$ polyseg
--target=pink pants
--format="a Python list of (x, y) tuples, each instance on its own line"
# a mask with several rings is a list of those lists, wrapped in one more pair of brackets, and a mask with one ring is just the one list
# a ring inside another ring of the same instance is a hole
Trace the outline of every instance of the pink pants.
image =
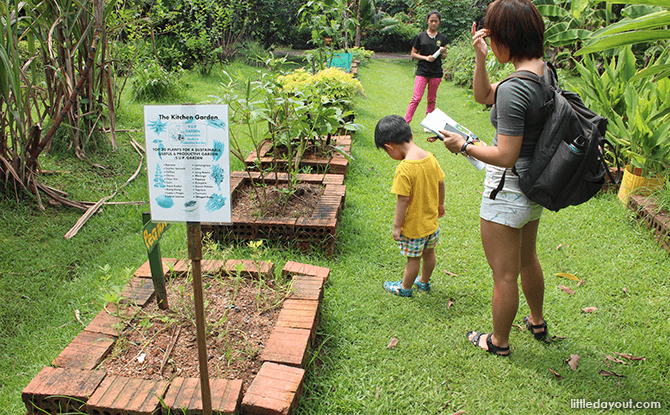
[(442, 78), (428, 78), (416, 75), (415, 80), (413, 95), (404, 118), (407, 123), (411, 122), (415, 112), (423, 96), (426, 86), (428, 86), (427, 105), (426, 114), (431, 113), (435, 108), (437, 91)]

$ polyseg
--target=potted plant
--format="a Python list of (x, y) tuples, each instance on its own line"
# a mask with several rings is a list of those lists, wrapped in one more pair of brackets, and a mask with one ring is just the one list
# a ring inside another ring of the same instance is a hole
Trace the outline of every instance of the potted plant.
[[(583, 81), (577, 88), (588, 107), (608, 118), (609, 121), (607, 135), (627, 164), (619, 192), (619, 197), (625, 204), (631, 192), (647, 192), (662, 185), (661, 177), (670, 169), (670, 102), (666, 99), (670, 94), (670, 79), (663, 78), (650, 82), (636, 74), (636, 61), (629, 45), (621, 49), (617, 55), (604, 62), (602, 75), (592, 57), (586, 55), (582, 63), (575, 64)], [(670, 61), (667, 50), (651, 61)]]

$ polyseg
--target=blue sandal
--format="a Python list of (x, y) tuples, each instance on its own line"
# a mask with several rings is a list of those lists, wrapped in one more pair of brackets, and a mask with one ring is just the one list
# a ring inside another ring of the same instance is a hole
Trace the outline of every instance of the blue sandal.
[(401, 281), (386, 281), (383, 285), (384, 289), (392, 294), (397, 295), (403, 297), (412, 297), (413, 289), (406, 289), (402, 288)]
[(416, 285), (419, 291), (428, 292), (430, 292), (431, 288), (431, 284), (430, 281), (426, 283), (422, 283), (420, 280), (421, 275), (417, 276), (414, 282), (414, 285)]

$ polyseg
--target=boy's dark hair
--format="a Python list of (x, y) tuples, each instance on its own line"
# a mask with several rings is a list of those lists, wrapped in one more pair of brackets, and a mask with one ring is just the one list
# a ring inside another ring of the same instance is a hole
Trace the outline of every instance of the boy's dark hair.
[(509, 58), (544, 58), (544, 36), (545, 26), (541, 15), (530, 0), (496, 0), (488, 6), (484, 25), (489, 31), (489, 36), (497, 45), (506, 47), (509, 51)]
[(412, 131), (410, 126), (400, 115), (389, 115), (384, 117), (377, 123), (374, 134), (375, 144), (377, 148), (383, 148), (385, 143), (395, 143), (410, 142), (412, 135)]

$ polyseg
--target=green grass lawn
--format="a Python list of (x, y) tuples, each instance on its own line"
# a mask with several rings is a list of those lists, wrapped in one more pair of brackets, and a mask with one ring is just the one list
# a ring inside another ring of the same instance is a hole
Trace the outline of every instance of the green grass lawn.
[[(413, 87), (412, 63), (376, 60), (358, 70), (365, 94), (357, 100), (357, 120), (364, 128), (353, 137), (353, 159), (346, 181), (346, 204), (338, 231), (338, 255), (331, 259), (319, 253), (307, 254), (265, 242), (261, 259), (273, 261), (280, 270), (288, 259), (331, 268), (322, 306), (318, 342), (310, 357), (298, 414), (449, 414), (461, 410), (471, 414), (531, 414), (598, 413), (602, 410), (571, 410), (571, 400), (661, 402), (663, 410), (613, 410), (606, 413), (670, 413), (670, 353), (666, 345), (670, 328), (670, 262), (667, 252), (658, 247), (647, 229), (638, 225), (614, 194), (601, 195), (580, 206), (543, 214), (537, 248), (546, 278), (546, 315), (551, 333), (564, 339), (548, 345), (535, 341), (530, 334), (514, 327), (511, 335), (512, 355), (508, 358), (493, 357), (469, 344), (464, 336), (467, 330), (490, 331), (492, 282), (479, 237), (478, 215), (483, 176), (462, 157), (449, 153), (440, 143), (429, 144), (419, 124), (425, 110), (425, 98), (412, 123), (416, 142), (436, 156), (446, 174), (446, 216), (440, 219), (441, 239), (437, 249), (438, 264), (432, 280), (433, 292), (405, 299), (384, 292), (382, 281), (399, 279), (406, 264), (391, 237), (395, 197), (389, 192), (396, 162), (373, 146), (374, 124), (385, 114), (404, 115)], [(74, 318), (77, 309), (87, 325), (105, 303), (105, 294), (114, 293), (147, 258), (140, 238), (141, 214), (148, 206), (105, 206), (70, 241), (63, 238), (82, 212), (48, 206), (42, 213), (31, 199), (0, 199), (1, 219), (0, 293), (0, 413), (25, 414), (20, 392), (44, 365), (48, 365), (83, 328)], [(138, 129), (119, 136), (120, 148), (112, 154), (90, 152), (91, 160), (107, 167), (105, 172), (70, 157), (55, 154), (44, 159), (44, 168), (69, 172), (43, 178), (45, 182), (65, 189), (76, 200), (96, 200), (111, 193), (133, 173), (141, 159), (128, 143), (130, 136), (143, 143), (141, 104), (128, 104), (120, 111), (119, 128)], [(438, 93), (438, 106), (489, 143), (493, 133), (486, 110), (474, 103), (469, 92), (443, 82)], [(216, 91), (220, 76), (207, 78), (189, 77), (184, 102), (204, 102)], [(186, 226), (173, 224), (160, 245), (164, 257), (186, 257)], [(146, 169), (114, 201), (147, 200)], [(248, 259), (251, 250), (243, 246), (222, 247), (224, 258)], [(606, 360), (618, 352), (646, 358), (621, 364)], [(563, 271), (584, 280), (583, 285), (554, 275)], [(564, 362), (573, 354), (581, 357), (576, 371)], [(518, 324), (529, 311), (522, 299), (517, 319)], [(574, 296), (559, 289), (559, 284), (574, 289)], [(386, 348), (393, 336), (399, 340), (393, 349)], [(598, 307), (592, 314), (581, 311), (584, 307)], [(621, 375), (604, 377), (603, 370)]]

